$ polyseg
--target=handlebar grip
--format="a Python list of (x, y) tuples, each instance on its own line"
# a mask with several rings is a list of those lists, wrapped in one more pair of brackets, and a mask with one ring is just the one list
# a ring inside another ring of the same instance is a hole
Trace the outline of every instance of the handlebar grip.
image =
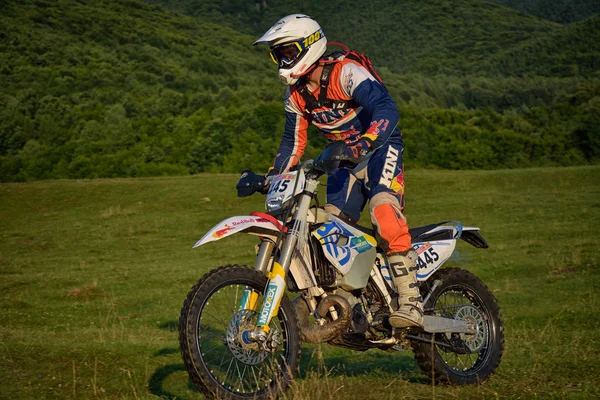
[(238, 197), (246, 197), (251, 195), (257, 191), (261, 191), (264, 190), (265, 182), (266, 178), (264, 176), (256, 174), (250, 170), (244, 170), (236, 186)]

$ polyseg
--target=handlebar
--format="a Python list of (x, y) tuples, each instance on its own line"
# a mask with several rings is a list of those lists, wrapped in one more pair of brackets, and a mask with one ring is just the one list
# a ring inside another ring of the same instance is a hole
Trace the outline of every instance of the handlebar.
[[(316, 177), (329, 173), (334, 170), (340, 168), (352, 168), (364, 161), (368, 157), (364, 156), (356, 158), (344, 154), (346, 143), (340, 140), (330, 144), (313, 160), (308, 160), (302, 164), (302, 168), (305, 169), (312, 164), (312, 168), (308, 171), (306, 171), (308, 176), (313, 175)], [(238, 197), (247, 197), (258, 191), (264, 194), (268, 191), (268, 187), (265, 176), (257, 174), (250, 170), (244, 170), (236, 186)]]

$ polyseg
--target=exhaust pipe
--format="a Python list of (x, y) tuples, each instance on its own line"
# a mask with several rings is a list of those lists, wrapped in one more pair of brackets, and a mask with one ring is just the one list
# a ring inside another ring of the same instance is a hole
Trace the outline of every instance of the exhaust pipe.
[(316, 309), (317, 315), (321, 317), (325, 316), (331, 306), (336, 306), (340, 310), (340, 314), (339, 318), (323, 325), (314, 324), (310, 324), (308, 320), (309, 310), (305, 300), (299, 295), (292, 302), (294, 306), (298, 320), (302, 340), (309, 343), (317, 343), (328, 342), (332, 340), (348, 329), (351, 321), (352, 311), (350, 305), (346, 299), (338, 295), (329, 295), (320, 301)]

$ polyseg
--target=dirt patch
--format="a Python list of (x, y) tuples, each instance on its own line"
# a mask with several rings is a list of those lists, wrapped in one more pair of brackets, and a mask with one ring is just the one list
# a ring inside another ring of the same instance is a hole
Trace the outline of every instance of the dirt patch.
[(97, 281), (92, 283), (93, 284), (74, 288), (67, 293), (67, 297), (71, 298), (75, 300), (89, 300), (95, 298), (102, 297), (102, 292), (98, 285)]
[(553, 275), (564, 275), (571, 274), (577, 272), (578, 272), (579, 269), (575, 267), (569, 267), (571, 268), (566, 268), (555, 271), (552, 272)]

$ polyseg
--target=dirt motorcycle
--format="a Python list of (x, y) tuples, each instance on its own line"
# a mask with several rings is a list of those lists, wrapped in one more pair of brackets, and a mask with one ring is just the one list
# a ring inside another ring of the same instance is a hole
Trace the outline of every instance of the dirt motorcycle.
[[(258, 212), (229, 218), (216, 225), (195, 244), (195, 248), (242, 232), (259, 237), (254, 268), (232, 265), (216, 268), (204, 275), (189, 293), (181, 311), (179, 323), (179, 340), (184, 363), (192, 382), (209, 398), (242, 399), (266, 399), (284, 392), (299, 369), (301, 342), (330, 344), (360, 351), (375, 349), (393, 352), (411, 349), (421, 370), (434, 381), (455, 384), (472, 384), (488, 379), (500, 363), (503, 350), (503, 325), (497, 301), (483, 282), (470, 272), (456, 268), (439, 268), (452, 256), (458, 238), (477, 248), (488, 248), (477, 227), (466, 227), (457, 222), (444, 222), (410, 229), (413, 247), (418, 255), (418, 276), (424, 311), (424, 328), (394, 329), (387, 319), (398, 308), (399, 298), (391, 278), (387, 258), (378, 247), (374, 231), (327, 213), (316, 202), (320, 176), (357, 161), (343, 155), (345, 143), (333, 142), (316, 159), (303, 163), (298, 170), (277, 175), (271, 182), (266, 198), (266, 213)], [(239, 196), (247, 196), (265, 188), (264, 178), (246, 170), (237, 185)], [(299, 293), (292, 301), (288, 293)]]

